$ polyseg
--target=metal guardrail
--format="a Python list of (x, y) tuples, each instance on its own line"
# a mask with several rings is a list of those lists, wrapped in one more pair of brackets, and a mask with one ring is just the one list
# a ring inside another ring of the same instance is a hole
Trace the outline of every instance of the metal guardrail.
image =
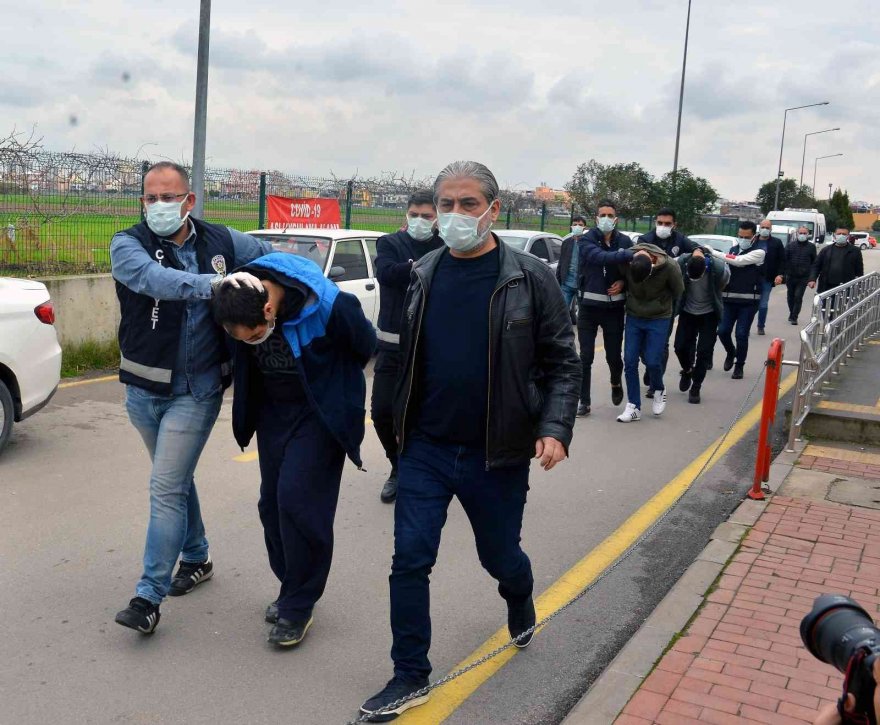
[(800, 331), (801, 347), (792, 411), (788, 450), (794, 450), (794, 444), (799, 438), (803, 422), (814, 407), (814, 403), (822, 394), (822, 386), (833, 376), (840, 374), (840, 368), (855, 354), (868, 338), (880, 333), (880, 272), (875, 271), (815, 296), (813, 302), (811, 321)]

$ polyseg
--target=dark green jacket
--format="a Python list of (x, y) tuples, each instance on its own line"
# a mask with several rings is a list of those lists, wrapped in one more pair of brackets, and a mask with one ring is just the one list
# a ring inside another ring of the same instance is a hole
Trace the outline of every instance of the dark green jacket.
[(657, 246), (640, 242), (631, 248), (634, 253), (644, 249), (659, 259), (648, 278), (640, 283), (633, 282), (630, 264), (623, 266), (622, 270), (626, 280), (626, 310), (627, 314), (646, 319), (655, 319), (672, 318), (676, 302), (684, 291), (684, 285), (681, 272), (676, 262)]
[[(710, 265), (707, 270), (713, 295), (712, 299), (714, 309), (720, 321), (722, 315), (723, 303), (722, 292), (726, 285), (725, 275), (724, 273), (726, 265), (723, 261), (710, 256), (707, 252), (706, 258), (710, 260)], [(677, 259), (684, 285), (684, 292), (681, 298), (679, 306), (680, 311), (684, 310), (691, 281), (687, 273), (687, 266), (693, 254), (688, 254), (678, 257)]]

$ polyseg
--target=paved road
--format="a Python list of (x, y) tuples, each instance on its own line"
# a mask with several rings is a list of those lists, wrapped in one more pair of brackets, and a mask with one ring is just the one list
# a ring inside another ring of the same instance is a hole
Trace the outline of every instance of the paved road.
[[(255, 460), (241, 462), (230, 432), (230, 406), (226, 404), (196, 473), (217, 576), (189, 596), (164, 603), (162, 623), (153, 637), (141, 637), (112, 623), (114, 614), (129, 600), (138, 573), (147, 516), (147, 457), (123, 410), (121, 386), (111, 381), (61, 390), (50, 408), (19, 426), (0, 464), (0, 599), (3, 626), (0, 686), (3, 722), (18, 723), (345, 723), (361, 701), (390, 677), (387, 578), (391, 553), (392, 508), (379, 503), (378, 492), (386, 471), (375, 435), (369, 428), (364, 453), (366, 473), (346, 467), (338, 513), (336, 556), (328, 587), (307, 640), (295, 651), (274, 652), (266, 643), (262, 612), (277, 590), (266, 562), (256, 508), (259, 474)], [(793, 347), (796, 329), (785, 323), (784, 288), (774, 292), (767, 338), (754, 337), (745, 381), (733, 381), (720, 370), (721, 352), (704, 387), (704, 404), (691, 407), (677, 390), (677, 364), (669, 363), (670, 402), (665, 416), (622, 427), (604, 392), (596, 385), (593, 416), (577, 422), (572, 458), (550, 474), (535, 469), (522, 539), (535, 568), (537, 592), (545, 589), (619, 527), (638, 508), (700, 454), (724, 431), (759, 371), (771, 335), (782, 335)], [(674, 514), (628, 560), (463, 703), (447, 723), (558, 723), (706, 542), (709, 533), (739, 501), (747, 485), (754, 440), (752, 433), (693, 487)], [(439, 677), (479, 646), (505, 622), (505, 608), (488, 576), (480, 569), (464, 512), (453, 503), (432, 585), (434, 628), (433, 664)], [(880, 253), (865, 254), (868, 269), (880, 268)], [(431, 722), (415, 712), (399, 722)], [(608, 377), (600, 365), (594, 381)]]

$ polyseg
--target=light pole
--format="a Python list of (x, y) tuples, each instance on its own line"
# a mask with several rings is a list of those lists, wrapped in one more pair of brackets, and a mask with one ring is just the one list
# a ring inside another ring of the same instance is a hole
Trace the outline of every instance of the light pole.
[(211, 0), (201, 0), (199, 29), (194, 130), (193, 156), (192, 175), (192, 190), (196, 197), (192, 215), (199, 219), (203, 217), (205, 187), (204, 182), (208, 77), (209, 41)]
[(838, 128), (827, 129), (820, 131), (813, 132), (805, 134), (804, 143), (801, 174), (800, 180), (799, 187), (803, 185), (803, 180), (805, 157), (806, 152), (807, 138), (812, 135), (822, 134), (822, 133), (838, 131), (840, 130), (839, 126)]
[(832, 189), (833, 183), (830, 181), (828, 185), (829, 189), (828, 196), (828, 200), (830, 203), (832, 196)]
[(781, 170), (786, 125), (787, 119), (787, 112), (811, 107), (829, 105), (830, 102), (826, 101), (825, 102), (815, 103), (797, 107), (793, 107), (785, 109), (781, 143), (780, 150), (778, 170), (777, 174), (775, 195), (774, 210), (778, 210), (779, 201), (780, 185), (782, 169)]
[(677, 178), (680, 138), (685, 82), (686, 67), (691, 9), (691, 0), (688, 0), (688, 7), (685, 38), (682, 67), (678, 116), (675, 146), (673, 171), (672, 176), (672, 187), (673, 195), (675, 194)]
[(812, 191), (813, 196), (815, 199), (815, 191), (818, 159), (819, 160), (834, 157), (844, 156), (843, 152), (837, 154), (827, 155), (825, 156), (817, 157), (814, 162), (814, 175)]

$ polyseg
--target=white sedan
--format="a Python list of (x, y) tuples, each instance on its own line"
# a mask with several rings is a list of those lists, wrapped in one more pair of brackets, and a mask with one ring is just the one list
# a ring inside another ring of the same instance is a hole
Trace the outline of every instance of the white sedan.
[(59, 386), (62, 353), (54, 326), (55, 316), (50, 296), (44, 284), (32, 280), (0, 278), (0, 453), (5, 448), (11, 436), (13, 423), (24, 420), (48, 404)]
[(525, 230), (494, 229), (496, 235), (508, 245), (516, 249), (529, 253), (542, 259), (554, 272), (558, 265), (563, 239), (554, 233)]
[(379, 287), (375, 271), (376, 243), (386, 233), (346, 229), (265, 229), (252, 231), (248, 233), (270, 243), (275, 251), (295, 254), (312, 260), (321, 268), (326, 276), (337, 284), (341, 290), (357, 296), (368, 319), (376, 328), (379, 311)]

